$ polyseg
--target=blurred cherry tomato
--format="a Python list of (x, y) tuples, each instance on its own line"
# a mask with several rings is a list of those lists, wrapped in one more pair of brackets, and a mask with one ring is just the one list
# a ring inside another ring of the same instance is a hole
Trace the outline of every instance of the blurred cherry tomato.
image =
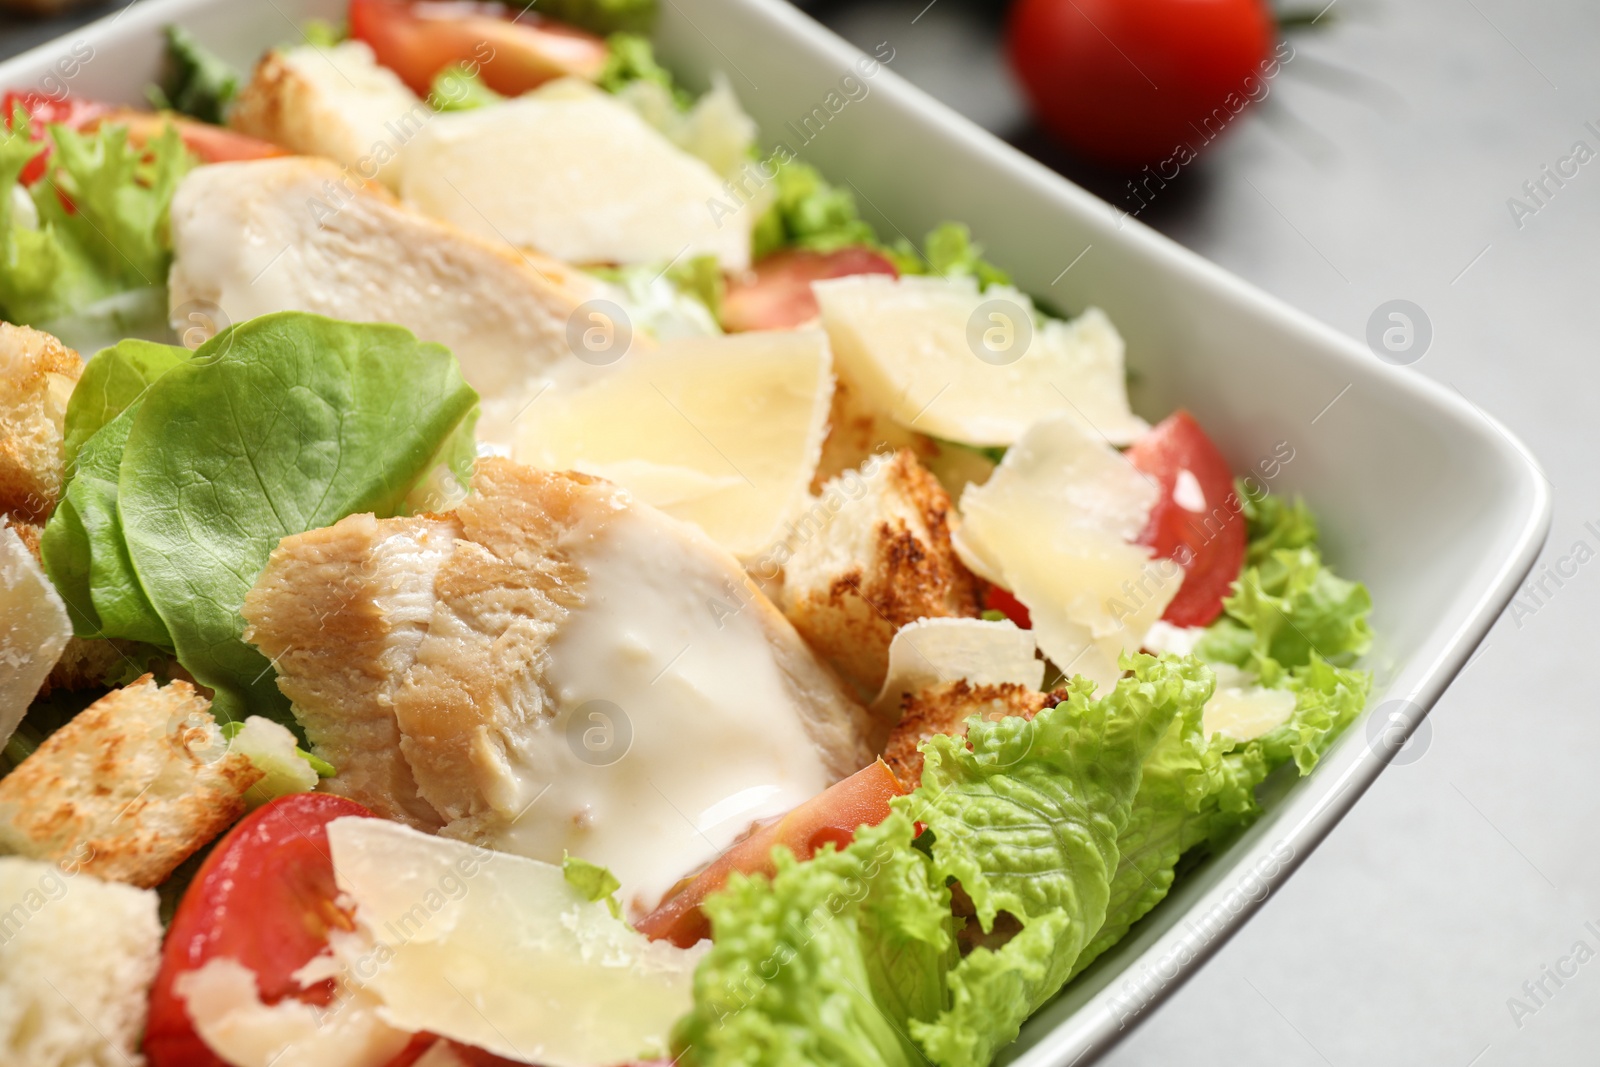
[(508, 96), (520, 95), (552, 79), (569, 75), (592, 80), (598, 77), (609, 55), (605, 41), (592, 34), (501, 3), (466, 0), (351, 0), (348, 13), (351, 36), (370, 45), (378, 62), (396, 73), (412, 90), (426, 98), (437, 73), (454, 62), (470, 65), (489, 88)]
[(757, 261), (746, 275), (730, 277), (721, 308), (722, 325), (730, 332), (796, 328), (815, 319), (820, 312), (810, 282), (858, 274), (885, 274), (897, 277), (898, 271), (887, 258), (866, 247), (846, 247), (832, 252), (792, 249), (776, 252)]
[(1240, 574), (1249, 536), (1229, 465), (1217, 447), (1188, 412), (1181, 409), (1157, 425), (1125, 452), (1130, 462), (1159, 485), (1161, 493), (1138, 543), (1149, 546), (1157, 558), (1177, 560), (1186, 570), (1182, 585), (1162, 616), (1165, 621), (1180, 627), (1205, 626), (1223, 611), (1222, 601)]
[[(1012, 65), (1042, 124), (1080, 154), (1105, 164), (1131, 168), (1177, 156), (1177, 166), (1187, 163), (1202, 146), (1221, 133), (1250, 102), (1263, 96), (1276, 69), (1271, 58), (1276, 26), (1265, 0), (1017, 0), (1007, 23), (1007, 47)], [(1189, 158), (1183, 158), (1180, 145), (1189, 147)]]
[(146, 112), (129, 109), (114, 109), (96, 117), (92, 125), (117, 124), (127, 126), (130, 144), (141, 147), (162, 134), (169, 123), (175, 127), (186, 148), (203, 163), (242, 161), (290, 155), (287, 150), (268, 142), (222, 127), (203, 122), (170, 112)]

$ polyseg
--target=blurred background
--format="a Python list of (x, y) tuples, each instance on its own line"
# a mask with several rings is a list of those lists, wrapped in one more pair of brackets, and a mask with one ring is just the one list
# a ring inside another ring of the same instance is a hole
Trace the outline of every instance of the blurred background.
[[(897, 71), (990, 131), (1151, 226), (1336, 328), (1361, 338), (1391, 300), (1415, 304), (1432, 340), (1407, 354), (1410, 372), (1434, 377), (1510, 427), (1543, 463), (1557, 500), (1550, 544), (1533, 577), (1555, 573), (1540, 595), (1520, 597), (1411, 743), (1342, 825), (1213, 962), (1104, 1061), (1113, 1065), (1398, 1065), (1593, 1064), (1600, 1052), (1600, 851), (1590, 838), (1600, 820), (1600, 710), (1591, 676), (1600, 599), (1600, 508), (1596, 270), (1600, 226), (1600, 86), (1600, 6), (1589, 0), (1322, 0), (1268, 10), (1257, 0), (1020, 0), (1017, 9), (995, 0), (801, 0), (808, 12), (863, 48), (892, 41)], [(1215, 136), (1197, 130), (1198, 158), (1173, 166), (1166, 127), (1233, 77), (1257, 100)], [(0, 15), (0, 54), (14, 54), (106, 10), (105, 5), (59, 19)], [(1122, 89), (1089, 109), (1070, 105), (1082, 77)], [(1280, 61), (1253, 91), (1241, 80), (1274, 56)]]

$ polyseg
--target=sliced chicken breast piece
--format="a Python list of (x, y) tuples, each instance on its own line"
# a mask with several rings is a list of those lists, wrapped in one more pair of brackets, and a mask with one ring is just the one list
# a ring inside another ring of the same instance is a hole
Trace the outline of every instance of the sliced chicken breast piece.
[[(284, 539), (246, 602), (249, 636), (273, 661), (313, 741), (338, 767), (340, 788), (360, 801), (426, 826), (415, 814), (431, 808), (446, 835), (556, 863), (565, 852), (611, 867), (636, 915), (653, 907), (677, 880), (714, 856), (760, 820), (780, 814), (873, 759), (868, 714), (728, 555), (697, 528), (671, 518), (598, 479), (480, 460), (472, 492), (450, 518), (376, 520), (356, 515), (327, 530)], [(443, 560), (407, 554), (393, 539), (418, 537), (419, 523), (452, 540)], [(410, 792), (394, 764), (397, 750), (411, 775)], [(341, 753), (324, 752), (322, 738), (337, 738)]]
[[(275, 311), (300, 310), (352, 321), (396, 323), (453, 350), (467, 380), (484, 397), (479, 437), (509, 446), (515, 415), (550, 382), (584, 382), (604, 373), (606, 367), (578, 358), (569, 342), (569, 321), (596, 289), (591, 278), (559, 262), (473, 236), (400, 206), (377, 186), (353, 182), (346, 171), (327, 160), (289, 157), (198, 167), (179, 186), (170, 211), (175, 256), (169, 283), (174, 318), (183, 319), (195, 306), (219, 308), (223, 322), (237, 322)], [(635, 334), (630, 343), (642, 349), (651, 342)], [(578, 334), (591, 323), (581, 316)]]

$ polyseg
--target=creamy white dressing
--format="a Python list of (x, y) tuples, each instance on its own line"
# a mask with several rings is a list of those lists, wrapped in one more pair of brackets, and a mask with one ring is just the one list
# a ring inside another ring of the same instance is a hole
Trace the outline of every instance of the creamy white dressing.
[(495, 847), (556, 863), (564, 851), (610, 868), (623, 885), (622, 899), (634, 915), (646, 913), (683, 876), (708, 861), (760, 820), (783, 813), (824, 789), (830, 781), (819, 751), (803, 729), (798, 702), (785, 684), (749, 591), (729, 586), (741, 578), (736, 562), (692, 527), (643, 508), (613, 513), (600, 528), (582, 533), (571, 550), (586, 573), (583, 604), (574, 610), (550, 646), (547, 679), (557, 714), (513, 754), (522, 805), (532, 805), (491, 843)]

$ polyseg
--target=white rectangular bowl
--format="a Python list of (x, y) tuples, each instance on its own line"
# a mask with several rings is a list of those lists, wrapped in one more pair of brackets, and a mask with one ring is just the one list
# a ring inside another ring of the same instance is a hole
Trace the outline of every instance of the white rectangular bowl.
[[(1460, 397), (1414, 372), (1381, 363), (1362, 345), (1301, 314), (1146, 228), (992, 137), (885, 68), (853, 87), (840, 79), (859, 72), (860, 53), (781, 0), (665, 0), (656, 40), (664, 61), (697, 88), (723, 70), (769, 141), (781, 140), (855, 192), (864, 214), (886, 235), (918, 235), (945, 219), (964, 221), (1023, 289), (1073, 312), (1098, 304), (1125, 334), (1141, 412), (1153, 420), (1182, 404), (1215, 436), (1239, 473), (1254, 471), (1286, 441), (1294, 457), (1270, 484), (1273, 491), (1304, 494), (1322, 520), (1326, 552), (1344, 574), (1367, 582), (1375, 603), (1374, 704), (1305, 780), (1280, 780), (1264, 816), (1241, 840), (1182, 879), (1170, 897), (1064, 994), (1030, 1021), (1004, 1061), (1038, 1067), (1087, 1063), (1105, 1051), (1203, 964), (1320, 842), (1385, 766), (1394, 748), (1368, 739), (1414, 727), (1465, 663), (1534, 561), (1550, 525), (1547, 482), (1532, 457), (1500, 425)], [(270, 44), (296, 42), (302, 18), (342, 18), (342, 0), (148, 0), (0, 66), (0, 88), (53, 87), (74, 44), (95, 53), (65, 85), (83, 97), (138, 103), (159, 69), (162, 25), (177, 21), (244, 68)], [(809, 144), (793, 131), (819, 106), (830, 116)]]

